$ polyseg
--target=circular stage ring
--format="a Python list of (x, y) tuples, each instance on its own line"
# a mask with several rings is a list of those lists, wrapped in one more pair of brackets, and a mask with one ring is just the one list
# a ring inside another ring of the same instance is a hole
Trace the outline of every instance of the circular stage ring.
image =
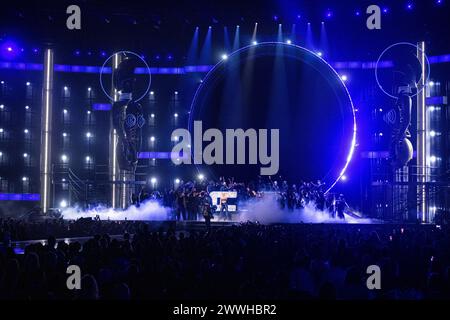
[[(382, 91), (384, 93), (390, 97), (396, 99), (399, 97), (390, 94), (386, 91), (385, 90), (381, 85), (378, 78), (378, 65), (380, 61), (382, 56), (390, 49), (396, 46), (402, 45), (406, 45), (411, 46), (422, 52), (422, 49), (421, 49), (416, 45), (412, 43), (406, 42), (399, 42), (391, 45), (384, 49), (378, 58), (376, 62), (375, 69), (375, 76), (377, 84)], [(426, 82), (428, 81), (430, 74), (430, 65), (428, 57), (426, 54), (424, 54), (428, 71), (427, 70), (427, 75), (425, 81)], [(414, 97), (420, 93), (425, 87), (424, 85), (418, 92), (413, 95), (410, 96), (411, 98)], [(416, 57), (419, 62), (420, 65), (422, 65), (419, 59), (419, 58)], [(425, 75), (421, 74), (421, 78), (420, 76), (419, 81), (420, 83), (420, 79)]]
[[(103, 71), (105, 67), (108, 62), (114, 55), (119, 54), (130, 54), (135, 56), (142, 61), (145, 65), (147, 69), (149, 77), (149, 79), (147, 87), (143, 94), (137, 99), (133, 101), (137, 102), (143, 99), (148, 93), (150, 89), (151, 83), (151, 73), (150, 68), (144, 59), (136, 53), (135, 52), (122, 50), (115, 53), (114, 53), (107, 58), (103, 64), (100, 71), (100, 82), (101, 88), (105, 95), (112, 101), (114, 101), (114, 98), (109, 95), (105, 89), (103, 83), (102, 79)], [(113, 68), (111, 68), (111, 73), (113, 73)]]
[[(334, 74), (344, 89), (352, 110), (352, 121), (353, 127), (349, 130), (352, 130), (352, 137), (349, 150), (346, 159), (345, 163), (336, 179), (326, 188), (325, 194), (329, 192), (344, 175), (352, 158), (356, 144), (356, 133), (357, 129), (356, 120), (356, 112), (349, 92), (344, 82), (335, 69), (325, 60), (318, 54), (306, 48), (293, 44), (289, 44), (282, 42), (272, 41), (274, 42), (263, 42), (242, 47), (227, 55), (227, 59), (222, 59), (211, 68), (202, 80), (196, 90), (191, 103), (188, 122), (188, 130), (192, 132), (193, 115), (197, 98), (200, 92), (207, 84), (209, 78), (217, 68), (234, 56), (245, 50), (249, 49), (256, 46), (268, 46), (279, 45), (297, 48), (298, 49), (303, 50), (313, 55), (321, 60)], [(197, 165), (195, 165), (198, 172), (200, 172)], [(191, 150), (191, 157), (193, 156)]]

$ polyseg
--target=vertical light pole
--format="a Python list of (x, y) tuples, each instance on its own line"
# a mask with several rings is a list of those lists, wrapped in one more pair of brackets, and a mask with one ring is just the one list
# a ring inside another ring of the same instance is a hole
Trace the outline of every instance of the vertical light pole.
[(422, 75), (418, 84), (418, 90), (420, 91), (417, 95), (417, 179), (418, 185), (417, 189), (418, 195), (418, 206), (417, 210), (420, 217), (421, 222), (428, 222), (427, 204), (426, 183), (428, 181), (427, 174), (428, 176), (427, 167), (427, 120), (426, 105), (425, 101), (426, 93), (425, 87), (426, 75), (425, 48), (425, 43), (422, 41), (417, 44), (417, 56), (420, 62)]
[(43, 213), (48, 213), (51, 195), (50, 191), (51, 175), (51, 147), (52, 119), (53, 87), (54, 57), (52, 49), (46, 49), (44, 57), (44, 74), (42, 98), (41, 119), (41, 141), (40, 164), (40, 177), (41, 183), (40, 188), (41, 202), (41, 206)]
[[(118, 192), (118, 187), (116, 183), (118, 181), (119, 173), (117, 159), (117, 149), (118, 135), (113, 125), (113, 110), (111, 110), (110, 123), (110, 140), (109, 157), (110, 179), (112, 181), (111, 192), (111, 205), (113, 208), (117, 208)], [(112, 95), (114, 99), (113, 103), (114, 102), (118, 101), (118, 94), (117, 90), (114, 85), (114, 71), (118, 68), (121, 58), (119, 54), (114, 54), (112, 61), (112, 74), (111, 72), (112, 80)]]

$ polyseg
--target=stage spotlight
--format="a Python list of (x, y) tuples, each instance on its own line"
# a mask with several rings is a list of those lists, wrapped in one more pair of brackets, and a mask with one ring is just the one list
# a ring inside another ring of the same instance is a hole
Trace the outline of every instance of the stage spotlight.
[(24, 107), (26, 108), (24, 109), (29, 110), (29, 106), (28, 105)]
[(288, 39), (286, 42), (288, 44), (292, 44), (292, 41)]
[(437, 157), (433, 155), (431, 156), (430, 157), (430, 162), (433, 163), (437, 161)]
[(6, 83), (2, 80), (0, 83), (2, 84)]
[(258, 43), (256, 40), (252, 42), (253, 45), (257, 45)]
[(154, 91), (150, 91), (150, 95), (154, 95)]
[(383, 135), (382, 131), (381, 133), (380, 131), (379, 136), (382, 137)]
[(435, 83), (433, 82), (435, 81), (429, 81), (428, 84), (430, 87), (433, 87)]
[(22, 181), (24, 181), (24, 182), (28, 180), (28, 177), (24, 176), (22, 177)]
[(68, 87), (66, 86), (64, 86), (64, 91), (67, 91), (68, 89)]
[(90, 115), (91, 113), (90, 109), (89, 111), (88, 109), (87, 114)]
[(174, 94), (177, 95), (178, 95), (178, 91), (175, 91)]
[(408, 10), (412, 10), (413, 8), (413, 3), (409, 2), (411, 3), (408, 3), (406, 7)]
[(347, 81), (348, 79), (347, 75), (341, 75), (341, 80), (343, 81)]
[(61, 208), (66, 208), (67, 206), (67, 202), (65, 200), (61, 200), (60, 205)]
[(26, 82), (26, 86), (30, 86), (32, 84), (30, 82)]
[(23, 157), (26, 158), (28, 157), (28, 154), (27, 153), (23, 153)]
[(4, 155), (2, 154), (4, 153), (0, 152), (0, 157)]
[(154, 142), (156, 140), (154, 136), (151, 136), (150, 139), (151, 142)]
[(321, 57), (323, 56), (323, 53), (320, 51), (318, 51), (317, 54), (320, 58)]
[(87, 90), (90, 92), (92, 90), (91, 86), (90, 88), (89, 86)]
[(200, 181), (204, 180), (204, 175), (203, 174), (199, 174), (197, 177)]
[(89, 163), (91, 161), (91, 157), (90, 156), (86, 156), (85, 160), (87, 160), (85, 161)]
[(63, 162), (67, 162), (68, 158), (67, 155), (63, 154), (61, 157), (61, 161)]
[(67, 133), (65, 132), (62, 133), (63, 137), (67, 137)]
[(13, 50), (13, 48), (11, 47), (7, 47), (7, 51), (10, 52), (14, 51)]
[(436, 136), (436, 132), (433, 130), (431, 130), (429, 134), (430, 134), (430, 137), (435, 137)]
[(63, 113), (66, 114), (67, 114), (68, 110), (67, 109), (63, 109)]
[(91, 138), (92, 136), (93, 135), (89, 132), (87, 132), (86, 135), (87, 138)]
[(379, 112), (383, 112), (383, 109), (381, 108), (379, 108)]
[(177, 118), (178, 117), (178, 113), (174, 113), (174, 117)]
[(178, 142), (179, 141), (179, 137), (178, 136), (174, 136), (174, 137), (173, 141)]
[(152, 184), (156, 184), (157, 180), (155, 177), (152, 177), (150, 181), (151, 181)]
[(179, 184), (180, 183), (180, 179), (177, 178), (174, 180), (175, 184)]
[(29, 130), (28, 129), (24, 129), (24, 133), (27, 134), (29, 133)]
[(155, 114), (153, 113), (152, 112), (150, 116), (152, 117), (150, 118), (155, 118)]
[(226, 54), (222, 54), (221, 56), (222, 60), (227, 60), (228, 59), (228, 55)]
[(341, 180), (343, 181), (347, 181), (347, 176), (346, 175), (342, 175)]
[(2, 128), (0, 128), (0, 133), (3, 133), (4, 131), (4, 129)]
[(382, 9), (383, 13), (387, 14), (389, 12), (389, 8), (385, 7)]
[(4, 104), (0, 105), (0, 109), (4, 109), (4, 105), (2, 105)]

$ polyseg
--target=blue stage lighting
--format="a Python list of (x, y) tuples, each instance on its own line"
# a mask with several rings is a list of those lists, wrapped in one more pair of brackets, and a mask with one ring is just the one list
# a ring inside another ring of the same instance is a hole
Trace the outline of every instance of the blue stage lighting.
[(222, 54), (221, 56), (222, 60), (224, 60), (228, 59), (228, 55), (226, 54)]
[(288, 44), (292, 44), (292, 42), (289, 38), (288, 40), (286, 40), (287, 45)]
[(252, 42), (253, 45), (257, 45), (258, 43), (256, 40)]
[(406, 7), (408, 10), (412, 10), (413, 8), (413, 3), (409, 2), (411, 3), (408, 3)]

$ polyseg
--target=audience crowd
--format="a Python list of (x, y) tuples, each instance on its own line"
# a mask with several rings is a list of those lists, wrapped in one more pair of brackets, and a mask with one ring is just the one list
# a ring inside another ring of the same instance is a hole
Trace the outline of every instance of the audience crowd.
[[(413, 225), (402, 226), (382, 225), (319, 224), (263, 225), (248, 223), (222, 228), (213, 228), (199, 232), (191, 231), (184, 232), (168, 230), (151, 232), (147, 224), (140, 222), (118, 224), (108, 221), (93, 221), (90, 231), (95, 233), (87, 241), (57, 242), (52, 234), (45, 243), (38, 242), (28, 245), (22, 254), (17, 254), (7, 242), (0, 248), (0, 299), (261, 299), (450, 299), (450, 234), (445, 227)], [(70, 265), (78, 265), (82, 271), (81, 290), (68, 290), (66, 268)], [(369, 265), (378, 265), (381, 271), (381, 290), (369, 290), (365, 284), (369, 275), (366, 271)], [(121, 239), (111, 238), (107, 233), (123, 231)], [(26, 222), (21, 222), (21, 229), (42, 232), (27, 226)], [(58, 227), (52, 226), (46, 231), (58, 231)], [(5, 220), (1, 228), (4, 235)]]

